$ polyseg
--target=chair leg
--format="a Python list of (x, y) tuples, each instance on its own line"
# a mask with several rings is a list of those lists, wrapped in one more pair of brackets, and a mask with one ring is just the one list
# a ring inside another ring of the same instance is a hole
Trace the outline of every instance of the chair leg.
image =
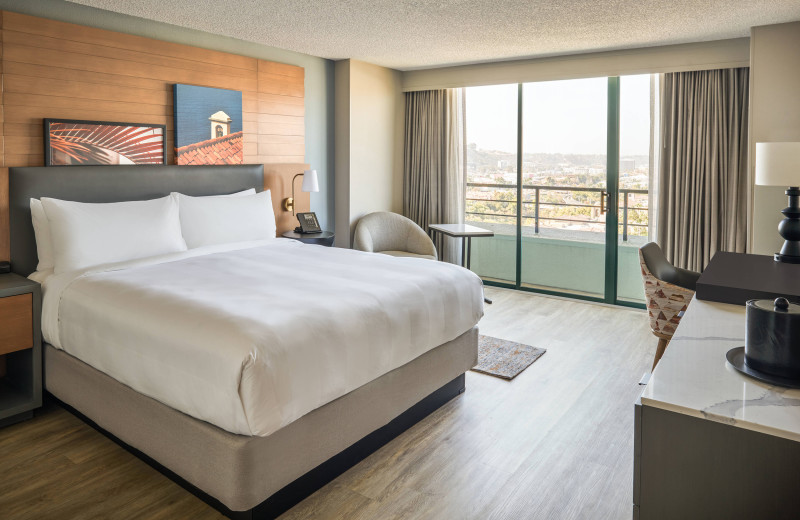
[(659, 340), (654, 358), (653, 367), (652, 365), (652, 370), (655, 370), (656, 366), (663, 355), (668, 344), (670, 340), (662, 338), (659, 338)]

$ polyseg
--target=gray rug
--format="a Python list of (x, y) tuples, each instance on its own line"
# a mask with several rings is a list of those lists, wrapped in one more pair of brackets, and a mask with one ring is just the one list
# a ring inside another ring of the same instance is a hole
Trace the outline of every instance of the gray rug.
[(507, 380), (511, 380), (542, 356), (547, 350), (519, 343), (483, 335), (479, 335), (478, 365), (471, 370), (484, 373)]

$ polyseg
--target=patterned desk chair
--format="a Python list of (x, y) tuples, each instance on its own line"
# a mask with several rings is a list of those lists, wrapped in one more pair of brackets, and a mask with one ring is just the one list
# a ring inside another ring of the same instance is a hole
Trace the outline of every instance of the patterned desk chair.
[(654, 370), (674, 333), (682, 315), (690, 302), (694, 294), (699, 273), (675, 267), (666, 258), (660, 247), (655, 243), (651, 242), (640, 248), (639, 255), (649, 316), (650, 324), (653, 333), (659, 340), (653, 363)]

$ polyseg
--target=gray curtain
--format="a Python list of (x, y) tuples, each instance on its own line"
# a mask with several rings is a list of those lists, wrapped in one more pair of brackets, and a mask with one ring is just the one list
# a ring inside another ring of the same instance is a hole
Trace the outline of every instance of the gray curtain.
[[(405, 94), (404, 184), (403, 195), (403, 212), (427, 232), (429, 224), (444, 223), (464, 223), (465, 183), (463, 160), (463, 91), (459, 89), (409, 92)], [(437, 233), (434, 238), (440, 259), (460, 264), (461, 241), (451, 238), (443, 238)]]
[(663, 74), (661, 96), (660, 154), (658, 190), (657, 240), (668, 258), (677, 266), (701, 272), (717, 251), (745, 252), (746, 238), (749, 68), (738, 68)]

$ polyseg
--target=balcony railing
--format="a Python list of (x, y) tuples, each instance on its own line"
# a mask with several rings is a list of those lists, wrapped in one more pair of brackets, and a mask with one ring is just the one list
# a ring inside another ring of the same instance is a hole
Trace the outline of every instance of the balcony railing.
[[(523, 200), (522, 205), (533, 205), (533, 215), (526, 215), (523, 210), (523, 218), (534, 219), (534, 233), (539, 234), (540, 221), (561, 221), (594, 224), (602, 223), (595, 220), (590, 220), (575, 218), (565, 218), (540, 216), (540, 210), (541, 206), (587, 208), (596, 208), (602, 212), (606, 210), (603, 200), (607, 190), (600, 188), (594, 188), (567, 186), (523, 185), (522, 190), (534, 190), (534, 200)], [(600, 205), (541, 201), (540, 193), (546, 191), (553, 191), (586, 192), (600, 194)], [(633, 211), (648, 211), (648, 207), (634, 207), (629, 205), (629, 195), (634, 194), (647, 194), (649, 190), (620, 188), (622, 217), (621, 221), (623, 241), (628, 241), (628, 227), (648, 228), (648, 225), (629, 221), (629, 214)], [(516, 185), (467, 182), (467, 187), (486, 188), (495, 188), (516, 189)], [(490, 216), (512, 218), (516, 218), (516, 214), (476, 212), (465, 211), (465, 215)], [(487, 199), (466, 197), (466, 201), (495, 202), (516, 204), (518, 200)]]

